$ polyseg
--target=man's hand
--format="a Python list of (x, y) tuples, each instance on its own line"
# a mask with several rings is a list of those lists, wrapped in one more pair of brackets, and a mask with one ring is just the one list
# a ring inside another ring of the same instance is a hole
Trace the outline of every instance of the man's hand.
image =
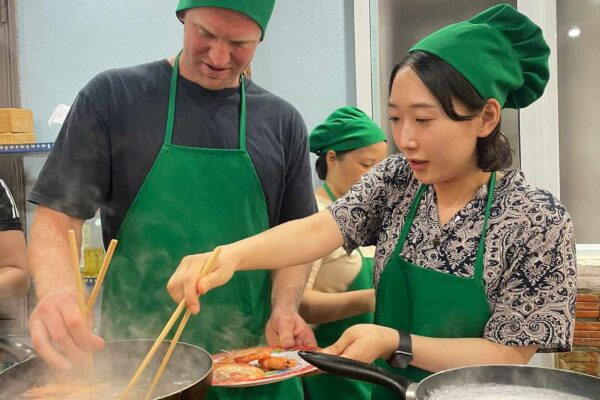
[(299, 315), (294, 307), (278, 307), (273, 310), (270, 318), (266, 325), (265, 332), (267, 342), (269, 346), (280, 346), (284, 348), (290, 348), (300, 346), (317, 347), (315, 336), (311, 329)]
[(33, 347), (42, 358), (52, 367), (61, 371), (68, 371), (76, 365), (89, 365), (91, 353), (104, 347), (103, 338), (93, 335), (90, 325), (84, 318), (79, 308), (76, 295), (71, 293), (60, 293), (58, 294), (49, 294), (40, 300), (30, 317), (29, 328)]
[(399, 335), (397, 331), (391, 328), (381, 326), (372, 324), (358, 324), (347, 329), (342, 335), (338, 341), (324, 350), (324, 353), (337, 355), (370, 364), (375, 360), (379, 358), (387, 359), (391, 354), (399, 345)]

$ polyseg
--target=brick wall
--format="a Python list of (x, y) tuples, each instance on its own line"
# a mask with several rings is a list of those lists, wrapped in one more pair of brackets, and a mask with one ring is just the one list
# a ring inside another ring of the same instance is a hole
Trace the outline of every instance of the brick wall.
[(600, 377), (600, 297), (598, 293), (590, 292), (586, 290), (579, 290), (576, 302), (576, 315), (575, 332), (572, 352), (562, 353), (558, 353), (557, 359), (559, 368), (588, 374)]

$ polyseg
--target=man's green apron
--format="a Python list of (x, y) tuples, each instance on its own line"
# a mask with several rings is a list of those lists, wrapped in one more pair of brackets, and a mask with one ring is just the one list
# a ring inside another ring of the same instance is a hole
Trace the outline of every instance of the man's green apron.
[[(355, 380), (343, 378), (329, 374), (323, 374), (310, 377), (304, 378), (304, 386), (310, 400), (349, 399), (370, 399), (372, 384)], [(315, 332), (318, 345), (321, 348), (327, 347), (337, 341), (346, 329), (357, 324), (372, 324), (374, 319), (373, 313), (364, 313), (359, 315), (328, 323), (319, 325)], [(350, 286), (347, 291), (353, 291), (373, 288), (373, 259), (370, 257), (365, 257), (358, 248), (362, 261), (362, 266), (360, 272)], [(324, 188), (329, 197), (333, 202), (337, 199), (326, 183), (323, 184)]]
[[(244, 80), (240, 78), (239, 149), (215, 149), (178, 146), (171, 143), (174, 122), (179, 59), (178, 54), (173, 68), (164, 144), (129, 210), (117, 236), (119, 242), (106, 279), (102, 308), (102, 334), (106, 339), (141, 338), (156, 338), (176, 307), (166, 289), (167, 282), (182, 258), (187, 255), (210, 251), (216, 246), (233, 242), (269, 229), (264, 193), (245, 147), (245, 103)], [(270, 314), (270, 274), (266, 271), (249, 271), (235, 274), (230, 282), (201, 297), (201, 313), (191, 317), (181, 340), (204, 348), (211, 353), (257, 345), (263, 342), (264, 329)], [(210, 391), (209, 398), (244, 399), (302, 398), (299, 378), (275, 384), (246, 389), (215, 389)], [(198, 127), (198, 134), (202, 135), (202, 127)]]
[[(444, 338), (481, 338), (486, 324), (491, 314), (485, 290), (483, 277), (485, 245), (485, 237), (497, 174), (493, 172), (490, 179), (482, 232), (479, 242), (473, 277), (467, 278), (428, 269), (408, 262), (400, 256), (402, 249), (419, 206), (422, 195), (428, 186), (421, 184), (413, 201), (397, 245), (382, 273), (376, 291), (376, 300), (375, 323), (422, 336)], [(392, 368), (384, 360), (377, 360), (376, 364), (394, 373), (400, 374), (414, 381), (420, 381), (432, 373), (412, 366), (403, 369)], [(374, 385), (371, 399), (396, 399), (397, 395), (385, 388)]]

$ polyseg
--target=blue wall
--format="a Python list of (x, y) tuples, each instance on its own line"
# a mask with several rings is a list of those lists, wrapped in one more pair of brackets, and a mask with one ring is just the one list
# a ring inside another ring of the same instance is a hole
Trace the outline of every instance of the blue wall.
[[(19, 66), (22, 107), (33, 109), (37, 142), (53, 141), (58, 131), (58, 126), (48, 127), (47, 120), (56, 106), (61, 103), (70, 105), (80, 88), (98, 72), (109, 68), (133, 65), (158, 59), (174, 54), (181, 46), (182, 27), (173, 14), (177, 1), (155, 0), (75, 0), (53, 1), (17, 1)], [(301, 112), (310, 129), (320, 122), (335, 108), (341, 105), (355, 103), (352, 0), (278, 0), (264, 41), (259, 47), (253, 63), (253, 79), (264, 87), (294, 104)]]

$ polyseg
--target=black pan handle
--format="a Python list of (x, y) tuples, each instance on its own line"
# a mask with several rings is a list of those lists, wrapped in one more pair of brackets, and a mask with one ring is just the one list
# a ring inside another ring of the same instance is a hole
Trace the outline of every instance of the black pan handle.
[(393, 374), (386, 370), (379, 367), (350, 359), (338, 356), (311, 351), (299, 351), (298, 355), (305, 360), (316, 367), (325, 372), (344, 377), (368, 382), (383, 386), (391, 390), (400, 394), (402, 400), (406, 400), (406, 391), (411, 381), (400, 375)]

